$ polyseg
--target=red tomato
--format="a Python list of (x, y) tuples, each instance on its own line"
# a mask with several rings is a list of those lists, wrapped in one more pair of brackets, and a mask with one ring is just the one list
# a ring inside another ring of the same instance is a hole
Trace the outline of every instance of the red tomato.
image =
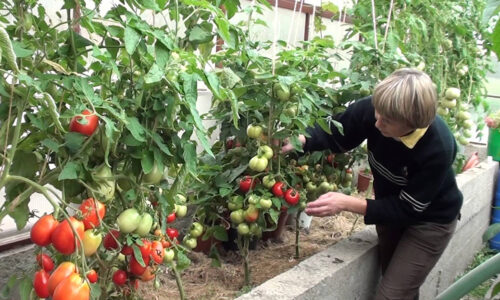
[(132, 255), (133, 253), (133, 248), (130, 246), (125, 245), (122, 249), (121, 252), (124, 255)]
[(162, 238), (161, 241), (163, 248), (165, 248), (165, 249), (170, 247), (171, 245), (171, 243), (164, 238)]
[(273, 185), (272, 190), (273, 195), (280, 198), (284, 197), (284, 193), (283, 189), (284, 187), (284, 183), (282, 182), (277, 182)]
[(33, 286), (36, 293), (38, 297), (43, 298), (47, 298), (50, 296), (48, 284), (49, 278), (49, 273), (42, 269), (35, 273), (33, 281)]
[(151, 241), (144, 239), (142, 241), (143, 245), (141, 246), (139, 246), (140, 251), (144, 260), (145, 257), (149, 257), (149, 256), (151, 252), (151, 248), (152, 244)]
[(151, 266), (147, 266), (146, 270), (141, 274), (140, 279), (143, 281), (150, 281), (154, 279), (155, 277), (155, 272), (156, 270)]
[(30, 233), (31, 239), (34, 243), (40, 246), (46, 246), (50, 244), (51, 240), (51, 235), (55, 228), (58, 226), (59, 222), (51, 215), (45, 215), (39, 219), (33, 226)]
[(111, 230), (111, 231), (107, 233), (103, 240), (103, 244), (105, 248), (105, 249), (110, 250), (117, 249), (119, 246), (117, 240), (120, 234), (121, 233), (117, 230)]
[(92, 269), (91, 270), (87, 272), (86, 276), (89, 281), (89, 282), (93, 283), (97, 282), (98, 278), (98, 275), (96, 271)]
[(169, 214), (166, 219), (167, 223), (171, 223), (175, 221), (176, 217), (176, 215), (174, 211), (173, 213)]
[(289, 205), (293, 206), (297, 204), (299, 202), (300, 198), (300, 194), (295, 189), (289, 188), (285, 193), (285, 200)]
[(113, 275), (112, 279), (113, 281), (116, 285), (121, 286), (125, 284), (127, 280), (127, 275), (125, 271), (123, 270), (117, 270)]
[(100, 225), (100, 221), (104, 218), (106, 210), (105, 205), (98, 201), (93, 198), (88, 198), (82, 202), (79, 208), (82, 213), (84, 226), (85, 226), (85, 230), (94, 228)]
[(81, 124), (85, 121), (82, 121), (82, 117), (80, 116), (74, 116), (70, 122), (70, 131), (73, 132), (78, 132), (82, 134), (87, 136), (91, 136), (97, 128), (99, 119), (97, 115), (94, 114), (90, 111), (86, 109), (80, 114), (85, 115), (85, 116), (86, 124)]
[(87, 282), (81, 278), (79, 274), (72, 274), (61, 282), (54, 291), (53, 300), (69, 300), (67, 299), (76, 300), (90, 300), (90, 288)]
[(244, 192), (242, 193), (247, 193), (250, 189), (255, 187), (256, 183), (256, 180), (253, 180), (251, 176), (245, 176), (240, 180), (239, 187), (240, 191)]
[(47, 273), (48, 272), (52, 271), (54, 267), (54, 263), (50, 256), (47, 255), (42, 253), (38, 253), (40, 254), (37, 254), (36, 259), (40, 267), (44, 269)]
[(141, 266), (139, 262), (136, 260), (135, 256), (132, 256), (130, 261), (129, 264), (129, 271), (133, 274), (139, 276), (143, 274), (146, 270), (146, 268), (148, 265), (150, 261), (150, 260), (149, 256), (145, 257), (143, 257), (143, 259), (145, 266)]
[(179, 236), (179, 233), (177, 229), (173, 228), (167, 228), (166, 231), (167, 236), (172, 240), (173, 240)]
[(159, 264), (163, 263), (164, 249), (161, 242), (159, 241), (153, 241), (151, 245), (151, 256), (154, 261)]
[(76, 266), (71, 262), (63, 262), (58, 266), (54, 272), (50, 275), (48, 283), (49, 292), (52, 296), (56, 288), (61, 282), (72, 274), (76, 273)]
[(79, 243), (74, 234), (70, 224), (71, 223), (79, 237), (83, 240), (84, 230), (84, 226), (82, 222), (74, 218), (75, 217), (70, 217), (68, 222), (67, 218), (59, 224), (52, 233), (51, 238), (52, 243), (55, 248), (61, 253), (67, 255), (72, 254), (75, 250), (75, 244)]

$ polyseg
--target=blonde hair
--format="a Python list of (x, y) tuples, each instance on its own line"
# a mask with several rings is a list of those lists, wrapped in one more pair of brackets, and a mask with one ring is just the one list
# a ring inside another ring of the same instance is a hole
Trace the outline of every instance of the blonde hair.
[(425, 73), (417, 69), (403, 68), (394, 72), (376, 85), (373, 95), (373, 104), (377, 112), (383, 116), (396, 121), (404, 123), (412, 128), (426, 128), (434, 119), (436, 114), (437, 96), (436, 88), (430, 77)]

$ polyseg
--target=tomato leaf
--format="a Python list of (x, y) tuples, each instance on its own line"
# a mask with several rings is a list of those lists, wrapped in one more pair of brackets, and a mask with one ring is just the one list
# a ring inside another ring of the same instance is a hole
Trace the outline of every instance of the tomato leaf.
[(151, 152), (147, 152), (142, 158), (141, 160), (141, 164), (143, 172), (146, 174), (150, 173), (152, 171), (154, 163), (154, 158)]
[(140, 142), (145, 142), (146, 140), (144, 136), (145, 134), (145, 130), (143, 126), (141, 124), (136, 117), (127, 117), (127, 122), (126, 126), (127, 128), (136, 140)]
[(20, 299), (22, 300), (26, 300), (30, 299), (30, 294), (32, 290), (33, 286), (32, 284), (32, 280), (30, 277), (26, 276), (27, 277), (23, 277), (19, 285), (19, 289)]
[(491, 224), (484, 233), (482, 237), (483, 241), (486, 242), (493, 238), (494, 237), (499, 233), (500, 233), (500, 223), (493, 223), (495, 224)]
[(189, 266), (191, 262), (189, 258), (181, 251), (178, 251), (177, 254), (177, 268), (179, 272), (185, 269)]
[(29, 202), (28, 201), (24, 201), (24, 202), (20, 204), (13, 210), (9, 212), (9, 216), (11, 216), (15, 221), (17, 229), (19, 230), (23, 229), (26, 225), (29, 218), (30, 213), (29, 206), (28, 207)]
[(149, 84), (158, 82), (162, 79), (164, 75), (164, 72), (156, 63), (152, 65), (152, 66), (146, 75), (144, 79), (145, 83)]
[(125, 28), (124, 35), (125, 49), (129, 55), (132, 55), (135, 51), (140, 41), (141, 37), (137, 31), (132, 28), (128, 26)]
[(101, 288), (99, 284), (97, 283), (92, 283), (94, 284), (90, 284), (91, 291), (90, 296), (91, 294), (91, 299), (100, 299), (101, 293)]
[(75, 153), (79, 151), (77, 150), (80, 150), (82, 145), (86, 138), (86, 136), (76, 132), (69, 132), (64, 135), (65, 141), (64, 145), (67, 147), (70, 152)]
[(228, 241), (228, 236), (227, 231), (224, 227), (220, 225), (217, 225), (213, 227), (213, 235), (217, 240), (222, 241)]
[(78, 177), (78, 173), (80, 169), (80, 165), (74, 162), (68, 162), (64, 167), (60, 174), (59, 173), (58, 179), (59, 181), (67, 179), (77, 179)]
[[(138, 263), (143, 267), (145, 267), (146, 266), (144, 261), (142, 257), (142, 254), (139, 248), (136, 244), (133, 244), (132, 247), (134, 254), (134, 256)], [(138, 242), (142, 245), (142, 241), (139, 240)]]
[(49, 149), (54, 152), (57, 153), (59, 152), (59, 145), (56, 141), (47, 138), (41, 141), (41, 144)]
[(11, 299), (11, 297), (10, 297), (16, 284), (18, 280), (17, 275), (13, 275), (11, 276), (10, 276), (7, 282), (2, 288), (0, 292), (0, 298), (3, 299)]
[(196, 149), (194, 144), (190, 142), (189, 142), (185, 144), (184, 143), (183, 152), (183, 156), (185, 163), (187, 171), (195, 176), (196, 176), (197, 164), (197, 158)]
[(491, 39), (492, 39), (492, 48), (495, 53), (497, 56), (497, 58), (500, 58), (500, 20), (498, 20), (493, 31)]

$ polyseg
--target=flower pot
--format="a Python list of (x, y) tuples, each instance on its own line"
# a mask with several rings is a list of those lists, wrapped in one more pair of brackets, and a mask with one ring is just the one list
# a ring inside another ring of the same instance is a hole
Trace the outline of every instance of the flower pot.
[(286, 226), (287, 220), (289, 216), (287, 212), (283, 210), (280, 214), (278, 221), (277, 227), (275, 230), (271, 231), (263, 232), (262, 240), (274, 239), (275, 240), (281, 240), (281, 236), (283, 231)]
[(493, 160), (498, 161), (500, 161), (500, 130), (498, 129), (494, 129), (490, 128), (489, 131), (488, 142), (488, 146), (487, 148), (489, 157), (490, 156), (492, 156)]
[(373, 180), (373, 175), (368, 173), (364, 173), (362, 172), (358, 174), (357, 183), (357, 189), (359, 192), (363, 192), (367, 190), (371, 181)]
[(215, 237), (211, 236), (205, 240), (203, 239), (203, 235), (197, 238), (197, 245), (193, 250), (193, 251), (198, 252), (202, 252), (207, 255), (209, 254), (212, 247), (212, 246), (219, 247), (221, 243), (221, 241), (217, 240)]

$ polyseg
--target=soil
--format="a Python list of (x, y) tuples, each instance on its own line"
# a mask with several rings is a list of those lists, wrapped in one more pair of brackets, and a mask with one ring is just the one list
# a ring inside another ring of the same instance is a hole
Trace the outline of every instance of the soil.
[[(233, 299), (272, 278), (290, 269), (302, 261), (334, 244), (365, 227), (362, 217), (348, 212), (344, 212), (336, 216), (320, 218), (313, 218), (308, 230), (300, 229), (300, 258), (295, 260), (295, 225), (288, 225), (283, 233), (281, 242), (259, 240), (254, 250), (251, 250), (249, 256), (252, 287), (244, 287), (244, 276), (243, 261), (237, 251), (225, 251), (221, 246), (219, 250), (221, 261), (221, 267), (212, 267), (212, 260), (203, 253), (193, 252), (188, 255), (192, 262), (188, 268), (181, 273), (183, 285), (187, 299), (205, 300), (214, 299)], [(159, 289), (154, 289), (151, 281), (141, 284), (141, 296), (145, 299), (180, 299), (174, 275), (169, 270), (168, 273), (158, 274), (161, 285)]]

